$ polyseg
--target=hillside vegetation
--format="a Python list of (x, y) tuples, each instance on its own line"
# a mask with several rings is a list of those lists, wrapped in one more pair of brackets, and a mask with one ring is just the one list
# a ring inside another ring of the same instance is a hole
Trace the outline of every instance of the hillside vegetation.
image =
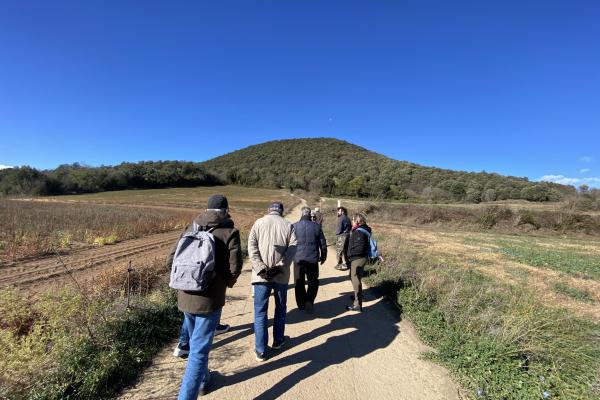
[(0, 195), (41, 195), (89, 193), (125, 189), (137, 189), (237, 184), (253, 187), (301, 189), (333, 196), (367, 197), (417, 201), (454, 202), (478, 203), (498, 200), (521, 199), (540, 202), (560, 200), (577, 192), (574, 187), (550, 183), (530, 182), (525, 178), (509, 177), (487, 172), (473, 173), (429, 167), (392, 159), (344, 141), (323, 138), (274, 141), (245, 148), (202, 163), (177, 161), (125, 163), (115, 166), (87, 167), (77, 164), (61, 166), (53, 170), (40, 171), (29, 167), (14, 168), (0, 171)]
[(437, 201), (478, 203), (482, 201), (490, 201), (510, 199), (523, 199), (533, 201), (556, 201), (566, 194), (576, 192), (573, 187), (548, 183), (531, 182), (524, 178), (509, 177), (490, 173), (472, 173), (427, 167), (403, 161), (397, 161), (344, 141), (323, 138), (319, 139), (299, 139), (274, 141), (249, 147), (205, 162), (204, 166), (227, 182), (249, 186), (286, 187), (293, 189), (303, 189), (334, 196), (373, 197), (399, 199), (423, 199)]

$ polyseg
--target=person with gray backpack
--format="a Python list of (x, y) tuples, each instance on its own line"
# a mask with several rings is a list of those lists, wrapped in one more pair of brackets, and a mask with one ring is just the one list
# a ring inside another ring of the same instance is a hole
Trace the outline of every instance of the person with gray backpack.
[(193, 220), (184, 230), (168, 257), (167, 266), (171, 272), (169, 286), (177, 290), (178, 307), (184, 314), (184, 327), (189, 337), (188, 361), (181, 385), (178, 400), (194, 399), (207, 393), (210, 381), (210, 373), (208, 369), (208, 358), (215, 332), (220, 320), (222, 308), (225, 303), (226, 287), (232, 288), (241, 272), (243, 260), (241, 250), (240, 235), (230, 216), (227, 198), (221, 195), (214, 195), (209, 198), (206, 210)]

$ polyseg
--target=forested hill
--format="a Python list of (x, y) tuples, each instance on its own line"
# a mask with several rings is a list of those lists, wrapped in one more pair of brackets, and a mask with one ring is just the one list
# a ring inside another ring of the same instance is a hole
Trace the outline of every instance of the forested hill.
[(204, 162), (167, 161), (124, 163), (114, 166), (88, 167), (77, 164), (63, 165), (55, 169), (42, 171), (27, 167), (0, 170), (0, 195), (39, 195), (84, 193), (123, 189), (213, 185), (231, 183), (249, 186), (279, 188), (302, 189), (327, 195), (453, 202), (474, 202), (510, 199), (524, 199), (534, 201), (548, 201), (559, 200), (563, 195), (576, 193), (575, 187), (548, 183), (530, 182), (526, 179), (487, 173), (470, 173), (422, 166), (403, 161), (397, 161), (344, 141), (324, 138), (274, 141), (253, 146)]
[(461, 201), (474, 202), (510, 199), (524, 199), (534, 201), (548, 201), (559, 200), (564, 194), (576, 192), (573, 187), (548, 183), (531, 182), (524, 178), (509, 177), (491, 173), (473, 173), (421, 166), (416, 164), (392, 159), (347, 142), (334, 139), (323, 138), (319, 139), (298, 139), (274, 141), (248, 147), (202, 163), (210, 171), (218, 175), (223, 181), (249, 186), (280, 187), (299, 188), (330, 195), (406, 199), (422, 199), (438, 201)]

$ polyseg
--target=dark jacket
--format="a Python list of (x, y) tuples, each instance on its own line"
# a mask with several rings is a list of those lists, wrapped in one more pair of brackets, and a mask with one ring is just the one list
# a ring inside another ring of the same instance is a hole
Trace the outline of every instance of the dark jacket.
[[(216, 277), (209, 288), (201, 292), (178, 291), (178, 307), (180, 311), (195, 314), (202, 314), (212, 312), (222, 308), (225, 302), (226, 286), (232, 287), (241, 272), (243, 261), (241, 250), (240, 237), (239, 231), (234, 228), (234, 224), (229, 216), (220, 216), (216, 211), (205, 211), (194, 220), (199, 226), (209, 228), (216, 227), (212, 232), (215, 239), (215, 264)], [(167, 269), (171, 268), (177, 244), (176, 242), (167, 259)], [(180, 237), (191, 228), (191, 224), (185, 228)]]
[[(349, 239), (348, 246), (346, 252), (347, 258), (351, 261), (362, 258), (367, 258), (368, 256), (370, 244), (369, 236), (365, 233), (355, 228), (351, 232)], [(371, 228), (366, 225), (358, 226), (364, 229), (371, 233)]]
[(322, 225), (324, 220), (324, 216), (323, 215), (320, 211), (315, 211), (314, 215), (314, 222), (318, 223), (321, 227)]
[(339, 235), (350, 232), (352, 228), (351, 222), (347, 215), (343, 214), (340, 216), (338, 216), (336, 231), (336, 235)]
[(310, 216), (305, 216), (293, 225), (297, 241), (297, 247), (294, 261), (297, 263), (302, 261), (315, 264), (320, 261), (325, 262), (327, 255), (327, 246), (325, 237), (319, 224), (310, 220)]

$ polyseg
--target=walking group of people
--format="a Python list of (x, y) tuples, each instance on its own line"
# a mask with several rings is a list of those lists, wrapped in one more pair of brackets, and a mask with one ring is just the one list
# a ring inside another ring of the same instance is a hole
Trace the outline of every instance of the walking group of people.
[[(229, 331), (229, 325), (220, 324), (221, 310), (225, 303), (225, 290), (234, 286), (241, 272), (243, 260), (241, 250), (240, 234), (230, 216), (227, 197), (215, 194), (209, 198), (207, 208), (186, 227), (166, 260), (171, 273), (170, 286), (177, 289), (178, 307), (185, 315), (175, 356), (189, 357), (179, 393), (179, 399), (193, 399), (208, 392), (210, 381), (208, 358), (214, 336)], [(319, 209), (302, 208), (300, 220), (293, 224), (283, 218), (284, 208), (282, 202), (273, 202), (268, 208), (266, 215), (258, 219), (253, 225), (248, 238), (248, 255), (251, 263), (254, 309), (255, 358), (261, 362), (267, 360), (270, 350), (280, 350), (286, 342), (285, 331), (288, 286), (293, 264), (295, 298), (298, 308), (312, 315), (319, 285), (319, 264), (324, 264), (327, 258), (327, 243), (322, 230), (323, 216)], [(337, 270), (349, 270), (354, 291), (353, 304), (347, 305), (346, 310), (362, 312), (362, 277), (364, 266), (368, 262), (371, 231), (363, 215), (357, 213), (350, 221), (345, 208), (339, 206), (337, 230)], [(268, 305), (271, 294), (275, 302), (272, 345), (268, 347)]]

